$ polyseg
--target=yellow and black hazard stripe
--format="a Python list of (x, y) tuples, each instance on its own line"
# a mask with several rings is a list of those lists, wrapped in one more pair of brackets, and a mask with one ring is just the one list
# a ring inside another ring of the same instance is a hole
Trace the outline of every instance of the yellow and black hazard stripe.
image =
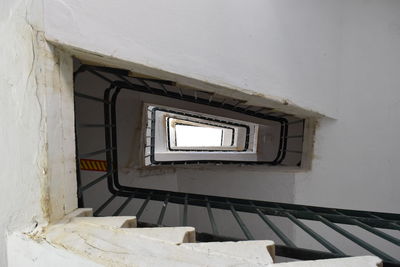
[(81, 170), (92, 171), (99, 171), (106, 172), (107, 170), (107, 162), (103, 160), (82, 159), (80, 159), (80, 160), (80, 168)]

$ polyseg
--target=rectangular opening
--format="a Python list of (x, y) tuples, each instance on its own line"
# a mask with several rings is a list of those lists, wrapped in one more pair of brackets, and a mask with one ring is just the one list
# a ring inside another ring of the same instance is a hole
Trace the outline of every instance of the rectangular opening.
[[(189, 163), (201, 161), (204, 162), (211, 162), (231, 160), (236, 161), (257, 161), (259, 157), (257, 149), (260, 124), (225, 117), (162, 106), (145, 105), (144, 109), (147, 110), (147, 125), (144, 138), (147, 143), (145, 152), (146, 166), (156, 164), (160, 164), (184, 162)], [(271, 148), (271, 154), (275, 153)]]
[(248, 129), (244, 126), (235, 125), (230, 123), (215, 122), (211, 119), (204, 118), (200, 120), (186, 114), (184, 118), (166, 117), (167, 125), (168, 149), (171, 151), (187, 150), (198, 151), (240, 151), (244, 149), (245, 145), (241, 140), (244, 141), (239, 135), (243, 133), (248, 134)]
[[(170, 144), (175, 142), (175, 148), (182, 149), (186, 148), (191, 149), (211, 149), (215, 150), (232, 147), (233, 139), (233, 129), (223, 128), (224, 127), (213, 126), (202, 124), (192, 124), (188, 121), (183, 121), (174, 124), (174, 118), (170, 122), (169, 134)], [(172, 134), (176, 138), (171, 139)], [(225, 145), (228, 140), (229, 145)], [(173, 127), (170, 125), (173, 124)]]

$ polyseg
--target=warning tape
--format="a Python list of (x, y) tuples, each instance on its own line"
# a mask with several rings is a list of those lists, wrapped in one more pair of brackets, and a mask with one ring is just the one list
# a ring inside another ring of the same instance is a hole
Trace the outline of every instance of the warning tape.
[(80, 160), (80, 168), (81, 170), (92, 171), (99, 171), (106, 172), (107, 170), (107, 162), (103, 160), (82, 159), (80, 159)]

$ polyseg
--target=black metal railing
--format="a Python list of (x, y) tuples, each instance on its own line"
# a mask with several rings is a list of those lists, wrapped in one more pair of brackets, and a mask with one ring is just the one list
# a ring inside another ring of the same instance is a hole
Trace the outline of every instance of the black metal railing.
[[(117, 197), (127, 198), (116, 210), (113, 215), (119, 215), (132, 199), (144, 199), (137, 212), (133, 213), (139, 221), (149, 201), (163, 202), (157, 221), (153, 223), (157, 226), (161, 226), (169, 203), (182, 205), (183, 211), (180, 225), (187, 226), (190, 205), (206, 208), (212, 233), (206, 237), (215, 240), (234, 240), (236, 238), (220, 237), (218, 226), (213, 214), (213, 210), (227, 210), (231, 212), (247, 240), (256, 239), (241, 217), (239, 213), (255, 213), (281, 240), (286, 246), (279, 246), (278, 255), (299, 258), (298, 253), (302, 252), (301, 259), (309, 259), (343, 257), (349, 256), (346, 252), (334, 245), (324, 237), (305, 224), (302, 220), (317, 221), (321, 222), (352, 242), (384, 260), (388, 266), (392, 266), (388, 263), (400, 264), (398, 260), (381, 249), (370, 244), (337, 224), (357, 226), (395, 245), (400, 247), (400, 239), (385, 232), (381, 229), (400, 230), (400, 215), (397, 214), (327, 208), (311, 206), (282, 203), (251, 200), (195, 194), (139, 188), (132, 188), (132, 192), (115, 190), (112, 197), (108, 199), (94, 212), (95, 216), (100, 216), (102, 211)], [(298, 248), (290, 238), (271, 220), (271, 216), (287, 218), (324, 247), (329, 252), (308, 250), (304, 248)]]
[[(101, 216), (106, 208), (118, 198), (124, 198), (123, 202), (113, 211), (112, 215), (117, 216), (126, 209), (132, 201), (142, 200), (140, 208), (135, 212), (129, 212), (139, 220), (139, 225), (154, 226), (162, 226), (170, 203), (179, 205), (183, 210), (179, 225), (187, 226), (191, 207), (203, 207), (207, 213), (211, 229), (211, 233), (198, 233), (198, 239), (202, 241), (233, 240), (238, 239), (220, 235), (220, 226), (214, 216), (215, 210), (226, 210), (231, 213), (246, 239), (257, 239), (252, 230), (241, 217), (242, 213), (255, 214), (285, 245), (276, 245), (276, 255), (303, 260), (343, 257), (347, 257), (349, 253), (335, 245), (327, 238), (305, 223), (304, 220), (320, 222), (334, 231), (334, 232), (382, 259), (386, 266), (400, 266), (399, 255), (391, 255), (383, 248), (379, 248), (366, 241), (364, 237), (339, 225), (351, 225), (363, 229), (371, 234), (392, 244), (396, 247), (400, 247), (400, 239), (394, 235), (388, 233), (386, 229), (400, 231), (400, 215), (398, 214), (338, 209), (301, 205), (224, 197), (218, 196), (194, 194), (133, 187), (121, 184), (118, 175), (118, 160), (116, 110), (116, 102), (119, 92), (124, 89), (154, 94), (222, 108), (265, 119), (279, 122), (281, 129), (279, 149), (276, 160), (267, 164), (274, 165), (283, 164), (286, 153), (297, 153), (301, 159), (301, 151), (291, 150), (287, 143), (288, 138), (303, 138), (303, 134), (288, 134), (290, 125), (304, 124), (304, 120), (285, 114), (279, 114), (266, 108), (242, 107), (243, 103), (229, 104), (230, 100), (216, 101), (215, 96), (211, 95), (207, 98), (200, 97), (199, 92), (195, 92), (192, 96), (185, 93), (181, 88), (177, 88), (177, 92), (171, 92), (171, 82), (156, 80), (159, 85), (157, 88), (151, 85), (152, 79), (135, 78), (136, 82), (127, 76), (128, 72), (121, 70), (83, 65), (76, 73), (88, 72), (108, 83), (108, 87), (104, 91), (103, 98), (75, 92), (75, 97), (102, 103), (105, 123), (97, 124), (88, 123), (76, 125), (77, 133), (77, 145), (79, 141), (79, 127), (88, 127), (101, 129), (105, 136), (105, 149), (81, 154), (77, 147), (77, 170), (79, 205), (84, 207), (83, 196), (85, 191), (99, 185), (101, 181), (107, 181), (107, 189), (112, 195), (94, 210), (94, 216)], [(273, 222), (272, 217), (285, 218), (302, 229), (309, 236), (321, 245), (326, 251), (313, 250), (296, 245), (282, 227)], [(105, 174), (93, 179), (86, 184), (82, 184), (80, 164), (80, 158), (95, 157), (103, 155), (107, 163), (107, 170)], [(146, 208), (150, 202), (162, 202), (156, 222), (142, 222), (141, 218)], [(226, 162), (220, 161), (224, 164), (236, 162)]]

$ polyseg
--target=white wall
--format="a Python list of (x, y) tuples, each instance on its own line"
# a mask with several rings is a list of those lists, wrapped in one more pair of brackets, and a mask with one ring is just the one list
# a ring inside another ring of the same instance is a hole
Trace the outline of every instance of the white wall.
[[(103, 60), (105, 55), (208, 82), (242, 89), (260, 96), (269, 96), (280, 101), (287, 100), (303, 106), (330, 115), (335, 114), (335, 106), (330, 100), (336, 97), (334, 77), (330, 73), (336, 70), (336, 54), (338, 47), (335, 42), (339, 27), (340, 20), (336, 11), (342, 7), (339, 1), (327, 1), (271, 1), (256, 0), (244, 5), (242, 1), (212, 0), (198, 2), (177, 0), (166, 3), (154, 0), (145, 2), (124, 0), (105, 3), (99, 6), (97, 1), (45, 1), (45, 31), (48, 39), (57, 43), (87, 50), (102, 55)], [(312, 101), (315, 99), (324, 99), (323, 103)]]
[(71, 75), (72, 61), (71, 57), (55, 50), (44, 41), (43, 33), (37, 31), (36, 25), (41, 27), (41, 1), (1, 1), (0, 6), (0, 86), (2, 95), (0, 99), (0, 120), (1, 124), (0, 137), (0, 204), (0, 266), (5, 266), (7, 261), (6, 248), (6, 237), (14, 232), (24, 232), (29, 233), (53, 220), (57, 219), (77, 207), (74, 157), (75, 153), (74, 142), (72, 92)]
[[(341, 33), (338, 37), (340, 48), (337, 55), (338, 64), (336, 73), (337, 95), (335, 120), (323, 119), (316, 132), (315, 153), (312, 172), (297, 174), (295, 180), (295, 202), (316, 205), (355, 209), (400, 213), (399, 175), (400, 145), (398, 138), (400, 131), (400, 80), (399, 72), (400, 66), (400, 1), (348, 1), (341, 13)], [(399, 248), (375, 238), (368, 241), (378, 247), (387, 249), (392, 256), (400, 255)], [(325, 229), (324, 233), (343, 247), (349, 248), (354, 246)], [(297, 232), (298, 240), (304, 240), (302, 233)], [(305, 244), (310, 247), (317, 247), (309, 240)]]
[(41, 184), (40, 179), (42, 170), (43, 139), (41, 135), (41, 125), (40, 106), (36, 94), (35, 74), (31, 75), (34, 58), (32, 45), (33, 31), (24, 19), (25, 1), (2, 1), (0, 7), (0, 38), (1, 42), (0, 56), (1, 60), (0, 67), (0, 86), (2, 94), (0, 101), (1, 110), (0, 115), (1, 128), (0, 133), (0, 186), (1, 190), (0, 199), (1, 206), (0, 221), (0, 266), (5, 266), (7, 258), (5, 240), (7, 233), (21, 228), (27, 231), (32, 230), (38, 222), (43, 221), (43, 212), (41, 206)]
[(315, 156), (312, 172), (296, 175), (296, 202), (314, 204), (400, 213), (400, 195), (397, 191), (400, 186), (399, 172), (400, 144), (398, 137), (400, 133), (400, 78), (399, 74), (400, 64), (400, 1), (347, 1), (341, 12), (341, 31), (337, 39), (339, 49), (337, 55), (337, 70), (334, 74), (336, 83), (335, 91), (338, 97), (333, 101), (336, 106), (335, 120), (322, 120), (316, 132)]

